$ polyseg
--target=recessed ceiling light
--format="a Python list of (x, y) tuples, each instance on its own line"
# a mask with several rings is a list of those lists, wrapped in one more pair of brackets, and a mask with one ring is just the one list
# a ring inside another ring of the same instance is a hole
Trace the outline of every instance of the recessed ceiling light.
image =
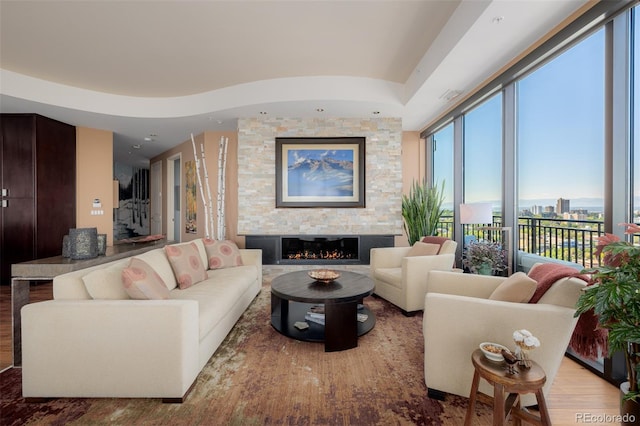
[(380, 111), (373, 111), (372, 113), (373, 115), (377, 115), (380, 114)]
[(136, 144), (132, 145), (132, 148), (135, 149), (140, 149), (141, 147), (141, 145), (139, 144)]
[(316, 112), (324, 112), (324, 109), (322, 108), (318, 108), (317, 107)]
[(265, 111), (260, 111), (259, 114), (262, 115), (266, 115), (269, 114)]
[(491, 22), (495, 24), (499, 24), (504, 20), (504, 16), (495, 16), (497, 17), (493, 17)]
[(151, 141), (154, 140), (150, 137), (145, 137), (144, 140), (147, 141)]

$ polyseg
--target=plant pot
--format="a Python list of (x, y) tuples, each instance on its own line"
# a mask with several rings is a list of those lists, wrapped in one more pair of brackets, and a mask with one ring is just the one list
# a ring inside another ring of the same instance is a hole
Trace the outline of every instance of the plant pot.
[(491, 265), (487, 263), (485, 263), (478, 267), (477, 272), (478, 270), (478, 274), (483, 275), (492, 275), (493, 270), (492, 269)]
[(640, 420), (640, 401), (636, 400), (623, 400), (624, 395), (628, 394), (629, 388), (629, 382), (625, 382), (620, 385), (621, 402), (620, 409), (621, 421), (621, 425), (626, 426), (637, 425)]

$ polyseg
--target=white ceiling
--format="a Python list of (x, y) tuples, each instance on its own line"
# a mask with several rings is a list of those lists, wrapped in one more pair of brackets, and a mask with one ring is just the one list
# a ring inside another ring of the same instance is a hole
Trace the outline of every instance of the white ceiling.
[(443, 96), (449, 89), (468, 93), (588, 1), (584, 0), (418, 0), (162, 1), (10, 1), (0, 0), (0, 112), (35, 112), (75, 125), (114, 131), (114, 156), (116, 161), (139, 165), (148, 164), (148, 159), (206, 130), (236, 130), (238, 117), (318, 117), (401, 117), (404, 130), (420, 130), (451, 106)]

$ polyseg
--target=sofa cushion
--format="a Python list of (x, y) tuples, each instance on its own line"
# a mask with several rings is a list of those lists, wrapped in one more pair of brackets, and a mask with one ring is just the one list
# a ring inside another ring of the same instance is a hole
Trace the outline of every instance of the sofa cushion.
[(134, 256), (145, 261), (150, 266), (159, 274), (167, 286), (168, 290), (171, 290), (177, 287), (177, 282), (170, 263), (164, 251), (160, 248)]
[(490, 300), (497, 300), (509, 302), (524, 303), (528, 302), (533, 295), (537, 287), (537, 282), (529, 277), (523, 272), (516, 272), (502, 282), (492, 293), (489, 297)]
[(189, 287), (206, 279), (206, 271), (201, 259), (198, 248), (194, 242), (186, 244), (172, 245), (165, 246), (165, 250), (180, 289), (184, 289)]
[(231, 267), (242, 266), (243, 264), (239, 249), (233, 241), (228, 240), (220, 241), (222, 240), (204, 239), (203, 241), (208, 260), (208, 265), (209, 269), (218, 269)]
[(206, 271), (209, 278), (198, 284), (184, 290), (175, 290), (170, 292), (170, 299), (179, 299), (194, 300), (198, 301), (199, 323), (199, 334), (200, 340), (221, 322), (241, 297), (255, 281), (257, 277), (257, 271), (255, 265), (237, 267), (212, 270)]
[(132, 299), (169, 299), (169, 291), (166, 285), (158, 273), (144, 261), (134, 257), (128, 266), (122, 270), (122, 282), (125, 290)]
[(437, 255), (440, 249), (440, 244), (426, 243), (418, 241), (414, 243), (414, 244), (406, 255), (406, 257), (420, 256)]
[(400, 289), (402, 288), (402, 267), (396, 268), (379, 268), (374, 271), (374, 277), (391, 285)]
[(104, 268), (95, 270), (81, 277), (89, 294), (94, 299), (100, 299), (121, 300), (130, 298), (123, 285), (122, 276), (122, 271), (127, 266), (120, 263)]

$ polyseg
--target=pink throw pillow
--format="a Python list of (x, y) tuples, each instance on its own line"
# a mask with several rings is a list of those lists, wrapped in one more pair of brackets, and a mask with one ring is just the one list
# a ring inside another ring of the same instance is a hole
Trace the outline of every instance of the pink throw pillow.
[(203, 240), (207, 256), (210, 269), (219, 269), (238, 266), (242, 266), (243, 264), (239, 249), (233, 241), (227, 240), (221, 241), (219, 240), (205, 239)]
[(180, 289), (185, 289), (197, 283), (206, 279), (206, 271), (201, 259), (197, 246), (192, 242), (191, 244), (169, 245), (164, 248), (172, 268)]
[(122, 270), (122, 279), (124, 288), (127, 294), (133, 299), (169, 299), (169, 291), (159, 274), (144, 261), (134, 257), (130, 261), (129, 266)]

